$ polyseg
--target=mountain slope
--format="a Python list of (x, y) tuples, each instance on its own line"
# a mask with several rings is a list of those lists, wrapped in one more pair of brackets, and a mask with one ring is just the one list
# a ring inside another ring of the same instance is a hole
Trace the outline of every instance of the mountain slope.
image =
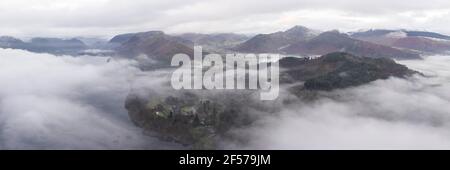
[[(137, 33), (132, 35), (129, 39), (124, 42), (118, 47), (116, 49), (119, 55), (130, 58), (135, 57), (142, 54), (147, 55), (149, 58), (166, 63), (170, 62), (172, 57), (176, 54), (182, 53), (193, 57), (194, 52), (193, 47), (193, 43), (189, 41), (179, 38), (167, 35), (160, 31), (149, 31), (151, 32)], [(117, 43), (117, 37), (112, 39)], [(121, 37), (119, 41), (122, 41)]]
[(370, 42), (389, 46), (406, 49), (417, 51), (426, 54), (446, 54), (450, 53), (450, 37), (442, 34), (432, 32), (418, 31), (396, 30), (371, 30), (367, 31), (361, 32), (356, 32), (351, 34), (352, 37), (357, 39)]
[(187, 40), (188, 40), (192, 42), (196, 45), (202, 46), (203, 48), (204, 49), (210, 52), (222, 53), (226, 53), (228, 51), (233, 47), (242, 43), (248, 40), (249, 38), (248, 36), (244, 35), (231, 33), (209, 34), (185, 33), (187, 34), (183, 34), (176, 36)]
[(379, 79), (386, 79), (390, 77), (402, 77), (409, 76), (417, 72), (413, 71), (402, 65), (397, 64), (394, 60), (386, 58), (371, 58), (361, 57), (346, 53), (337, 52), (325, 55), (317, 59), (307, 60), (296, 58), (291, 58), (291, 57), (280, 60), (280, 67), (286, 68), (286, 71), (282, 73), (282, 82), (294, 82), (303, 81), (305, 82), (303, 87), (308, 90), (330, 90), (362, 85)]
[(384, 57), (402, 59), (419, 59), (420, 55), (410, 52), (381, 45), (359, 40), (351, 38), (346, 34), (339, 33), (338, 31), (328, 31), (330, 32), (325, 32), (312, 39), (308, 41), (304, 41), (295, 43), (282, 50), (287, 54), (308, 55), (324, 55), (333, 52), (347, 52), (356, 55), (364, 56), (374, 58), (379, 58)]
[(236, 51), (250, 53), (280, 53), (283, 48), (290, 45), (290, 44), (295, 43), (301, 41), (306, 41), (317, 35), (314, 31), (302, 26), (296, 26), (284, 32), (278, 32), (270, 34), (261, 34), (257, 35), (251, 39), (239, 45), (235, 49)]

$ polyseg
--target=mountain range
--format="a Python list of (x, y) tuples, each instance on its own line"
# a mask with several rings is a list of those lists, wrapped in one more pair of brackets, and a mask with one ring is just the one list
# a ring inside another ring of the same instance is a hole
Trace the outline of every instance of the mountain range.
[(420, 31), (394, 30), (367, 30), (369, 31), (357, 32), (351, 33), (351, 37), (357, 39), (374, 43), (387, 46), (396, 47), (396, 48), (413, 50), (420, 53), (427, 54), (448, 54), (450, 51), (450, 37), (448, 36), (437, 33)]
[(432, 32), (399, 30), (389, 30), (375, 29), (363, 31), (344, 33), (337, 31), (329, 31), (323, 32), (302, 26), (296, 26), (287, 30), (268, 34), (260, 34), (253, 36), (232, 33), (212, 34), (207, 34), (191, 33), (172, 35), (159, 31), (154, 31), (135, 33), (130, 33), (118, 35), (107, 41), (98, 39), (78, 38), (67, 39), (49, 38), (34, 38), (29, 41), (25, 41), (12, 37), (6, 36), (0, 37), (0, 48), (8, 48), (21, 49), (36, 52), (43, 52), (55, 54), (78, 55), (90, 54), (83, 50), (92, 49), (108, 50), (108, 54), (130, 58), (145, 54), (151, 59), (163, 63), (167, 63), (174, 54), (183, 53), (193, 56), (193, 46), (198, 45), (202, 46), (206, 52), (223, 53), (277, 53), (289, 56), (319, 56), (334, 52), (345, 52), (356, 55), (374, 58), (415, 59), (420, 59), (422, 55), (448, 54), (450, 50), (450, 36)]
[(2, 36), (0, 39), (0, 48), (7, 48), (27, 50), (32, 52), (43, 53), (50, 53), (58, 55), (68, 54), (69, 55), (75, 55), (79, 52), (88, 48), (88, 46), (78, 39), (73, 38), (71, 39), (49, 38), (32, 38), (30, 41), (26, 42), (16, 38), (8, 36)]
[[(287, 30), (268, 34), (259, 34), (252, 37), (236, 34), (198, 34), (192, 33), (177, 35), (169, 35), (158, 31), (158, 36), (149, 36), (143, 37), (142, 33), (117, 35), (109, 43), (117, 43), (119, 54), (125, 56), (135, 56), (138, 54), (145, 54), (157, 60), (167, 60), (167, 56), (178, 53), (185, 53), (192, 55), (193, 45), (202, 45), (207, 52), (229, 53), (231, 52), (238, 53), (277, 53), (289, 56), (319, 56), (334, 52), (346, 52), (354, 55), (375, 58), (414, 59), (420, 59), (422, 55), (445, 54), (450, 51), (450, 47), (447, 43), (449, 36), (443, 35), (438, 33), (414, 31), (402, 31), (406, 34), (401, 38), (392, 39), (391, 37), (399, 31), (367, 31), (344, 33), (337, 31), (330, 31), (322, 32), (301, 26), (296, 26)], [(171, 47), (166, 46), (172, 43)], [(138, 36), (142, 38), (135, 38)]]
[(278, 53), (290, 55), (310, 56), (313, 55), (322, 55), (333, 52), (344, 52), (376, 58), (384, 57), (402, 59), (416, 59), (420, 58), (419, 53), (408, 50), (399, 49), (394, 47), (377, 44), (368, 41), (364, 41), (353, 38), (347, 34), (336, 31), (329, 31), (320, 33), (301, 26), (297, 26), (284, 32), (278, 32), (270, 34), (261, 34), (238, 46), (236, 50), (241, 52), (262, 53)]

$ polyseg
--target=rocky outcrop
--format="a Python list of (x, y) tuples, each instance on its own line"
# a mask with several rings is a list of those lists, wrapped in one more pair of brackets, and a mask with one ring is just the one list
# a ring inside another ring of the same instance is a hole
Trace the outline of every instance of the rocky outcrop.
[(250, 125), (256, 119), (254, 115), (248, 114), (250, 108), (256, 109), (265, 107), (254, 106), (250, 103), (251, 99), (246, 95), (238, 93), (228, 93), (221, 97), (221, 94), (217, 93), (206, 95), (188, 92), (175, 92), (167, 96), (153, 96), (146, 98), (138, 97), (141, 95), (130, 95), (127, 100), (125, 105), (129, 113), (130, 117), (136, 125), (144, 129), (147, 134), (158, 137), (163, 140), (176, 142), (193, 149), (217, 149), (221, 139), (231, 139), (234, 137), (228, 133), (232, 129)]

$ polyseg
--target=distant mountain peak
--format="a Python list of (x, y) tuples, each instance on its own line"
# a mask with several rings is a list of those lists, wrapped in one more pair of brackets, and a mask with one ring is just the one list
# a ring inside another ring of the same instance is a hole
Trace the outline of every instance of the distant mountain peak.
[(266, 53), (277, 53), (281, 52), (280, 50), (294, 43), (302, 41), (306, 41), (316, 36), (316, 32), (310, 29), (303, 26), (295, 26), (285, 31), (281, 31), (269, 34), (259, 34), (247, 41), (237, 47), (237, 51), (245, 52)]
[(137, 33), (136, 36), (157, 36), (164, 35), (166, 34), (162, 31), (147, 31), (149, 32), (145, 32)]
[(310, 31), (310, 29), (306, 27), (298, 25), (295, 26), (285, 31), (286, 33), (295, 32), (305, 32)]
[(188, 54), (189, 56), (193, 56), (193, 44), (191, 41), (165, 34), (164, 32), (160, 31), (148, 31), (150, 32), (145, 32), (129, 34), (123, 34), (115, 37), (110, 41), (115, 43), (119, 43), (119, 46), (115, 48), (120, 56), (129, 58), (133, 58), (143, 54), (147, 55), (147, 57), (158, 62), (157, 64), (165, 65), (170, 62), (171, 57), (177, 54)]
[(17, 38), (10, 36), (0, 36), (0, 43), (23, 43), (23, 41)]
[(320, 34), (318, 35), (330, 35), (339, 36), (343, 36), (347, 37), (349, 36), (348, 33), (342, 32), (336, 29), (332, 30), (331, 30), (323, 32)]
[(115, 36), (108, 42), (113, 43), (121, 44), (126, 42), (132, 38), (138, 36), (138, 37), (149, 36), (165, 35), (166, 34), (162, 31), (149, 31), (145, 32), (131, 33), (117, 35)]
[(320, 34), (312, 40), (325, 40), (332, 41), (338, 39), (343, 39), (341, 38), (348, 39), (350, 38), (348, 34), (342, 33), (337, 30), (330, 30), (332, 31), (327, 31)]
[(282, 33), (283, 35), (288, 37), (289, 38), (294, 37), (298, 37), (304, 39), (309, 39), (317, 35), (318, 35), (318, 31), (315, 31), (306, 27), (297, 25), (287, 30)]

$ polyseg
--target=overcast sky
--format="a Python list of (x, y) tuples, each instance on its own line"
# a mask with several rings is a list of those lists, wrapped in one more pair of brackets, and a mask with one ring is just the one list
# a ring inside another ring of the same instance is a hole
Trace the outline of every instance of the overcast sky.
[(402, 28), (435, 31), (443, 33), (450, 34), (450, 0), (406, 0), (402, 1), (382, 0), (363, 1), (359, 0), (270, 0), (264, 1), (256, 0), (129, 0), (3, 0), (0, 3), (0, 35), (10, 35), (22, 37), (41, 36), (50, 36), (65, 37), (82, 35), (87, 36), (104, 36), (109, 37), (119, 33), (156, 30), (162, 30), (169, 33), (198, 32), (207, 33), (229, 32), (246, 33), (267, 33), (286, 29), (295, 25), (302, 25), (316, 29), (322, 30), (339, 29), (345, 31), (372, 28)]

